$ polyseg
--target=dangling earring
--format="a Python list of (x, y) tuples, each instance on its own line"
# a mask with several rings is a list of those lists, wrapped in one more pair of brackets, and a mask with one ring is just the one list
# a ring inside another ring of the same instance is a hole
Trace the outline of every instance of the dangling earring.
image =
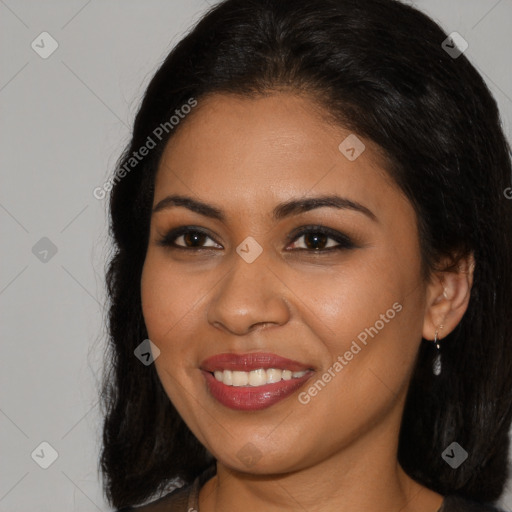
[(437, 349), (437, 353), (434, 360), (432, 369), (434, 375), (438, 376), (441, 374), (442, 366), (441, 359), (440, 346), (438, 336), (438, 332), (436, 328), (434, 343), (436, 345)]

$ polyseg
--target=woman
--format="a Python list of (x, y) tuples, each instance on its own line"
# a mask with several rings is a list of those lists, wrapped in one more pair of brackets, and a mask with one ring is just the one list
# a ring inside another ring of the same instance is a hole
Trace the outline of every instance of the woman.
[(112, 363), (102, 391), (106, 413), (101, 464), (111, 505), (122, 510), (151, 501), (139, 510), (202, 511), (262, 510), (447, 512), (463, 510), (493, 510), (506, 481), (512, 398), (511, 314), (512, 204), (503, 192), (510, 186), (511, 164), (495, 101), (477, 72), (435, 22), (413, 8), (393, 0), (226, 0), (213, 8), (172, 51), (150, 83), (136, 119), (132, 139), (112, 180), (111, 227), (116, 249), (108, 269)]

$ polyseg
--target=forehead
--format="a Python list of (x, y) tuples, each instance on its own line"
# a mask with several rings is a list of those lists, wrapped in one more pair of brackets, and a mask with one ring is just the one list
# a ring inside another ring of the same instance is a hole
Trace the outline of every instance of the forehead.
[(276, 202), (299, 196), (334, 193), (365, 201), (369, 208), (378, 210), (402, 194), (384, 168), (385, 162), (382, 152), (375, 144), (330, 121), (326, 112), (309, 98), (289, 93), (277, 93), (266, 96), (248, 98), (225, 94), (213, 94), (204, 99), (184, 121), (168, 143), (161, 160), (155, 184), (155, 203), (171, 192), (184, 192), (203, 198), (218, 198), (218, 202), (238, 208), (270, 209)]

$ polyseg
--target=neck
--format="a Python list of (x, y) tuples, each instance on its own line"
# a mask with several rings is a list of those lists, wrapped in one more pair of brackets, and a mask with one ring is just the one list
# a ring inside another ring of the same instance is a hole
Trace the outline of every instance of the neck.
[(199, 508), (201, 512), (219, 511), (228, 512), (243, 510), (247, 512), (255, 511), (276, 512), (306, 510), (310, 512), (348, 512), (364, 510), (378, 510), (382, 512), (437, 512), (443, 501), (443, 497), (412, 480), (397, 463), (398, 440), (396, 436), (401, 415), (394, 419), (380, 424), (348, 446), (342, 447), (320, 463), (281, 474), (252, 474), (234, 470), (217, 461), (217, 474), (202, 487), (200, 494)]

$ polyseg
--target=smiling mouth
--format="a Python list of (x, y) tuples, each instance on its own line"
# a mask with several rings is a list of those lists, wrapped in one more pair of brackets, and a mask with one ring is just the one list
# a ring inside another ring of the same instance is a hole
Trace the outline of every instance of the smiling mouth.
[(245, 411), (266, 409), (293, 394), (308, 381), (315, 372), (313, 368), (305, 364), (282, 357), (275, 354), (260, 352), (256, 353), (238, 354), (230, 353), (218, 354), (208, 358), (201, 363), (200, 369), (210, 396), (219, 403), (231, 409)]
[[(311, 370), (301, 371), (299, 376), (284, 379), (282, 378), (277, 382), (268, 383), (252, 385), (248, 383), (247, 384), (231, 385), (221, 382), (215, 377), (214, 373), (202, 370), (208, 391), (211, 397), (221, 404), (231, 409), (242, 411), (254, 411), (268, 408), (290, 396), (301, 388), (312, 376), (315, 372)], [(251, 372), (242, 372), (234, 371), (235, 379), (243, 379), (238, 382), (245, 382)], [(238, 374), (244, 374), (241, 378)], [(222, 372), (224, 377), (226, 373)]]

